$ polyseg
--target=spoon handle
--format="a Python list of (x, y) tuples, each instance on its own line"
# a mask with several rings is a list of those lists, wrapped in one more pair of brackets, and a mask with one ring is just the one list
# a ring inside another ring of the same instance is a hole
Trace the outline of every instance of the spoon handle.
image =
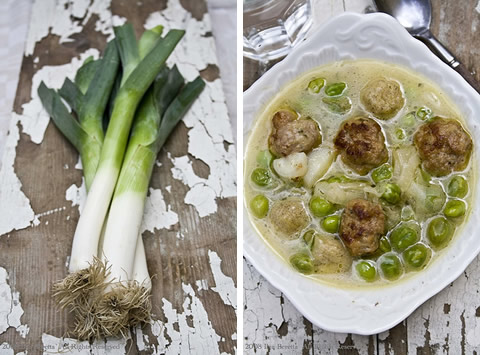
[(448, 49), (441, 44), (427, 28), (425, 30), (415, 35), (415, 36), (423, 42), (439, 57), (459, 73), (479, 94), (480, 92), (480, 84), (462, 63), (459, 62)]

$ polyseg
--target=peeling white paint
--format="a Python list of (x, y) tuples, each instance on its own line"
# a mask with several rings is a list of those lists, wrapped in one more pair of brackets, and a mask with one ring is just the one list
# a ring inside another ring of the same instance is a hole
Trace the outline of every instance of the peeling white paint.
[(40, 41), (50, 33), (59, 36), (59, 43), (65, 43), (73, 41), (71, 36), (82, 31), (83, 27), (90, 19), (94, 15), (99, 16), (95, 24), (95, 30), (106, 35), (112, 35), (112, 25), (117, 26), (123, 24), (127, 19), (117, 16), (112, 16), (110, 9), (110, 1), (98, 0), (94, 0), (92, 4), (90, 0), (43, 0), (34, 2), (32, 8), (32, 13), (35, 13), (30, 22), (30, 29), (28, 33), (25, 50), (25, 56), (33, 55), (36, 43)]
[(46, 333), (42, 334), (43, 354), (46, 355), (56, 354), (73, 355), (105, 355), (110, 354), (121, 355), (127, 353), (126, 347), (128, 339), (111, 339), (95, 341), (91, 344), (87, 341), (79, 341), (75, 339), (67, 338), (58, 338)]
[(78, 210), (80, 214), (83, 209), (83, 207), (86, 200), (87, 194), (85, 182), (85, 180), (82, 176), (82, 182), (80, 186), (75, 185), (77, 184), (72, 184), (66, 191), (65, 195), (65, 199), (72, 202), (72, 207), (74, 206), (78, 206)]
[(480, 1), (479, 1), (475, 9), (480, 15)]
[(207, 179), (201, 178), (196, 175), (193, 169), (192, 163), (189, 157), (187, 155), (176, 158), (171, 158), (173, 166), (171, 170), (173, 178), (181, 181), (190, 188), (184, 199), (185, 203), (192, 205), (196, 208), (200, 217), (204, 217), (214, 213), (217, 211), (216, 197), (216, 193), (208, 184)]
[[(290, 346), (289, 353), (301, 353), (303, 348), (304, 344), (308, 339), (303, 322), (303, 317), (286, 298), (282, 296), (281, 292), (274, 288), (249, 264), (244, 261), (244, 302), (245, 306), (244, 317), (244, 348), (247, 349), (254, 344), (260, 344), (262, 347), (260, 351), (265, 351), (268, 345), (270, 348), (270, 354), (281, 354), (285, 352), (279, 348)], [(289, 329), (285, 336), (279, 337), (278, 330), (284, 323), (285, 321)], [(325, 351), (325, 355), (332, 352)]]
[[(176, 355), (179, 354), (220, 354), (218, 343), (222, 339), (215, 331), (208, 317), (208, 315), (201, 301), (196, 295), (194, 290), (191, 285), (182, 284), (182, 288), (186, 295), (183, 305), (184, 312), (180, 313), (176, 310), (168, 300), (163, 299), (163, 311), (167, 320), (163, 325), (163, 331), (157, 333), (159, 345), (156, 354)], [(175, 329), (174, 324), (178, 325), (178, 331)], [(192, 326), (188, 324), (192, 321)], [(191, 320), (187, 321), (188, 317)], [(152, 326), (152, 333), (154, 328)]]
[[(217, 211), (216, 199), (236, 196), (236, 157), (235, 150), (232, 145), (224, 147), (224, 142), (233, 143), (233, 137), (220, 78), (212, 82), (208, 82), (204, 90), (184, 118), (183, 123), (190, 129), (188, 133), (189, 140), (188, 151), (195, 158), (201, 160), (208, 165), (210, 170), (208, 178), (204, 179), (197, 176), (191, 168), (180, 179), (178, 171), (182, 166), (175, 166), (172, 170), (175, 176), (190, 188), (185, 197), (185, 203), (195, 207), (200, 217), (205, 217)], [(212, 30), (208, 13), (199, 21), (193, 18), (191, 14), (183, 8), (178, 0), (169, 0), (166, 9), (161, 12), (152, 13), (148, 18), (145, 24), (146, 29), (152, 28), (159, 24), (164, 25), (166, 31), (172, 28), (179, 28), (187, 30), (185, 36), (168, 59), (170, 65), (176, 64), (184, 77), (188, 80), (192, 80), (197, 76), (199, 71), (206, 69), (209, 64), (216, 64), (214, 39), (205, 35)], [(191, 165), (188, 155), (171, 161)]]
[(176, 238), (180, 240), (183, 240), (185, 237), (185, 235), (180, 231), (179, 230), (176, 234)]
[(10, 124), (9, 133), (7, 137), (0, 173), (0, 216), (2, 216), (0, 223), (0, 235), (5, 234), (15, 229), (22, 229), (28, 227), (34, 218), (34, 213), (29, 200), (22, 191), (22, 184), (15, 173), (14, 169), (14, 165), (16, 153), (16, 148), (19, 138), (19, 129), (17, 125), (17, 121), (12, 117)]
[(0, 267), (0, 334), (4, 333), (8, 328), (12, 327), (24, 338), (25, 338), (29, 330), (28, 326), (21, 323), (21, 317), (23, 316), (24, 312), (20, 302), (20, 293), (12, 290), (8, 282), (9, 276), (7, 272), (4, 268)]
[(159, 189), (149, 188), (149, 194), (147, 197), (145, 204), (145, 210), (141, 228), (142, 233), (148, 230), (153, 233), (156, 228), (158, 230), (163, 228), (168, 229), (178, 223), (178, 215), (172, 210), (171, 206), (166, 204), (161, 190)]
[(433, 348), (438, 349), (438, 354), (472, 354), (480, 348), (480, 318), (475, 314), (480, 307), (478, 294), (480, 287), (480, 280), (477, 275), (480, 268), (480, 259), (477, 257), (460, 277), (434, 297), (430, 299), (407, 319), (408, 352), (417, 353), (417, 349), (425, 346), (427, 331), (429, 338), (429, 345)]
[(198, 280), (196, 281), (197, 291), (208, 290), (208, 280), (204, 279), (200, 280)]
[(0, 345), (0, 355), (14, 355), (14, 353), (13, 349), (11, 345), (5, 342), (1, 344)]
[(213, 251), (209, 250), (208, 253), (212, 274), (213, 274), (216, 286), (210, 288), (219, 294), (224, 304), (231, 305), (235, 310), (237, 309), (236, 288), (233, 279), (229, 277), (224, 274), (221, 269), (221, 260), (217, 253)]
[[(34, 226), (38, 226), (40, 223), (40, 218), (46, 216), (66, 210), (66, 207), (64, 206), (62, 207), (56, 208), (48, 211), (37, 214), (34, 216), (34, 220), (32, 221), (32, 225)], [(48, 224), (48, 221), (45, 223)]]

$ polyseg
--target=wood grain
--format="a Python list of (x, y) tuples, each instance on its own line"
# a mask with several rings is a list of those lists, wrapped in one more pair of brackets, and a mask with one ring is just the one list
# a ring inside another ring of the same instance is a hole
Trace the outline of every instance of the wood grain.
[[(78, 154), (51, 123), (40, 146), (31, 142), (29, 136), (22, 134), (16, 150), (15, 171), (22, 184), (22, 190), (29, 199), (36, 214), (60, 208), (58, 212), (41, 217), (41, 223), (37, 226), (15, 231), (0, 237), (0, 265), (7, 270), (16, 291), (20, 292), (22, 306), (25, 312), (21, 322), (31, 327), (28, 336), (24, 339), (12, 328), (0, 336), (0, 344), (5, 342), (11, 345), (16, 352), (28, 350), (28, 354), (41, 354), (43, 332), (58, 337), (67, 335), (70, 320), (67, 312), (59, 311), (52, 299), (51, 288), (52, 283), (66, 276), (65, 262), (70, 254), (73, 234), (79, 216), (77, 207), (72, 207), (70, 202), (65, 200), (65, 191), (73, 184), (80, 186), (83, 172), (73, 168), (78, 160)], [(216, 286), (209, 260), (209, 251), (215, 251), (222, 261), (221, 268), (224, 274), (236, 280), (236, 198), (217, 199), (218, 212), (201, 219), (195, 208), (183, 202), (189, 188), (171, 176), (172, 161), (167, 157), (167, 152), (176, 157), (187, 155), (188, 129), (181, 123), (165, 145), (158, 158), (160, 163), (154, 169), (151, 186), (162, 191), (165, 201), (178, 215), (179, 222), (170, 229), (144, 233), (144, 240), (150, 274), (154, 275), (152, 295), (154, 318), (166, 322), (162, 307), (165, 299), (172, 303), (173, 307), (181, 312), (186, 298), (181, 286), (204, 279), (208, 286)], [(43, 66), (65, 64), (89, 48), (103, 49), (106, 43), (106, 37), (95, 30), (96, 16), (92, 16), (80, 33), (73, 35), (71, 42), (60, 44), (58, 36), (50, 35), (38, 43), (32, 56), (24, 57), (14, 107), (15, 112), (21, 114), (23, 104), (29, 101), (33, 75)], [(218, 293), (208, 288), (196, 292), (216, 333), (223, 339), (219, 344), (219, 352), (233, 353), (237, 344), (233, 336), (236, 331), (236, 310), (223, 302)], [(111, 6), (112, 14), (125, 17), (132, 23), (138, 36), (144, 29), (143, 25), (148, 15), (166, 7), (166, 1), (143, 0), (140, 7), (134, 2), (123, 0), (113, 0)], [(207, 10), (205, 1), (191, 0), (181, 0), (182, 5), (200, 20)], [(194, 171), (200, 176), (209, 174), (208, 165), (191, 157)], [(201, 75), (210, 81), (219, 77), (218, 68), (210, 66)], [(138, 354), (134, 342), (128, 344), (130, 354)], [(154, 343), (155, 338), (148, 327), (144, 331)], [(145, 350), (141, 354), (149, 354), (154, 350)], [(184, 238), (177, 237), (180, 232)]]
[[(461, 277), (444, 290), (425, 303), (403, 322), (386, 332), (370, 337), (347, 334), (340, 334), (324, 331), (314, 326), (297, 312), (291, 304), (279, 291), (274, 289), (248, 262), (244, 261), (244, 278), (250, 285), (257, 284), (257, 291), (244, 290), (245, 302), (244, 350), (246, 354), (256, 353), (283, 354), (274, 345), (283, 344), (286, 338), (293, 344), (301, 344), (306, 340), (312, 345), (304, 354), (415, 354), (480, 354), (479, 320), (480, 314), (480, 283), (477, 276), (480, 271), (480, 260), (478, 256)], [(478, 0), (454, 1), (433, 1), (432, 32), (480, 82), (480, 12)], [(371, 0), (352, 1), (316, 0), (314, 4), (315, 11), (314, 16), (317, 26), (331, 17), (344, 11), (369, 12), (374, 8)], [(243, 58), (244, 71), (243, 84), (245, 90), (253, 84), (273, 63), (260, 63)], [(267, 349), (248, 349), (253, 343), (263, 344), (262, 335), (269, 338)], [(269, 332), (268, 321), (278, 313), (284, 317), (279, 321), (269, 323), (277, 331)], [(264, 289), (276, 295), (283, 302), (275, 302), (267, 297)], [(263, 317), (256, 319), (252, 318), (251, 314), (261, 312)], [(279, 334), (280, 324), (287, 332)]]

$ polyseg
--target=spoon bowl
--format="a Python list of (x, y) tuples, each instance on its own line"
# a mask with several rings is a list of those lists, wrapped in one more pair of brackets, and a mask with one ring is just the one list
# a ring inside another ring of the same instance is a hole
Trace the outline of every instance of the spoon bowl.
[(399, 21), (401, 25), (407, 29), (412, 34), (419, 33), (430, 27), (431, 21), (431, 5), (430, 0), (376, 0), (375, 2), (379, 11), (387, 13), (391, 15)]
[(411, 35), (425, 43), (437, 56), (454, 69), (480, 94), (480, 84), (475, 79), (472, 74), (464, 65), (459, 62), (449, 50), (434, 37), (430, 30), (432, 9), (430, 0), (373, 0), (378, 10), (388, 14), (395, 18)]

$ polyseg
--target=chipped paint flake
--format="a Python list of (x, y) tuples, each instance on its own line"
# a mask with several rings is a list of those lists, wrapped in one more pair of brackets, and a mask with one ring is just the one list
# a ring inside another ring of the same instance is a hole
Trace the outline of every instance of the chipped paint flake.
[(480, 15), (480, 1), (479, 1), (475, 9)]
[[(233, 142), (232, 132), (220, 78), (211, 82), (207, 82), (205, 89), (182, 120), (189, 130), (188, 135), (189, 139), (188, 148), (189, 154), (195, 158), (201, 160), (209, 166), (210, 172), (208, 178), (204, 179), (197, 176), (191, 167), (191, 162), (188, 156), (172, 159), (174, 176), (190, 188), (185, 197), (185, 203), (195, 207), (200, 217), (204, 217), (217, 212), (216, 199), (236, 196), (236, 167), (235, 163), (236, 155), (233, 145), (225, 144)], [(168, 59), (170, 65), (175, 63), (184, 77), (188, 80), (192, 80), (197, 76), (199, 71), (206, 69), (209, 64), (216, 65), (214, 38), (206, 34), (211, 31), (210, 18), (208, 14), (204, 15), (201, 21), (194, 19), (190, 13), (184, 9), (178, 0), (169, 0), (165, 10), (153, 13), (148, 17), (144, 27), (150, 29), (161, 23), (167, 31), (172, 28), (181, 28), (186, 30), (185, 36)], [(181, 175), (178, 171), (182, 167), (174, 162), (181, 164), (189, 164), (190, 168)]]
[(28, 33), (25, 50), (25, 56), (33, 55), (36, 43), (40, 41), (48, 35), (51, 34), (59, 36), (59, 43), (65, 43), (73, 41), (71, 37), (73, 34), (81, 32), (83, 28), (93, 15), (97, 15), (98, 19), (95, 24), (95, 30), (111, 37), (113, 36), (112, 25), (116, 26), (125, 23), (126, 19), (118, 16), (112, 16), (110, 9), (110, 1), (100, 0), (94, 0), (92, 4), (90, 0), (44, 0), (33, 2), (32, 11), (37, 16), (32, 16), (30, 23), (30, 29)]
[(142, 233), (148, 230), (153, 233), (156, 228), (158, 230), (163, 228), (168, 229), (179, 222), (178, 215), (172, 210), (171, 206), (166, 204), (161, 190), (159, 189), (149, 188), (149, 194), (147, 197), (145, 204), (145, 211), (141, 229)]
[(75, 339), (67, 338), (58, 338), (46, 333), (42, 334), (43, 354), (46, 355), (54, 354), (75, 355), (89, 355), (93, 354), (98, 355), (103, 355), (112, 354), (119, 355), (127, 353), (126, 347), (128, 339), (114, 339), (100, 340), (96, 341), (91, 344), (87, 341), (79, 341)]
[[(40, 218), (46, 216), (56, 213), (66, 210), (66, 207), (64, 206), (62, 207), (56, 208), (51, 210), (40, 213), (35, 215), (32, 224), (34, 226), (38, 226), (40, 223)], [(45, 223), (48, 224), (48, 221)]]
[[(161, 326), (157, 324), (158, 343), (157, 354), (188, 354), (192, 353), (199, 354), (220, 354), (218, 343), (222, 339), (215, 331), (208, 317), (208, 315), (201, 301), (196, 295), (194, 290), (191, 285), (182, 284), (182, 288), (186, 295), (183, 305), (184, 313), (179, 313), (168, 300), (163, 299), (163, 311), (167, 320), (163, 325), (163, 331), (161, 331)], [(178, 325), (177, 330), (174, 324)], [(152, 334), (154, 329), (152, 325)]]
[[(472, 354), (480, 348), (480, 317), (476, 315), (476, 310), (480, 305), (478, 295), (480, 288), (480, 280), (477, 275), (480, 268), (480, 258), (476, 258), (462, 274), (451, 284), (434, 297), (427, 301), (408, 318), (407, 323), (408, 353), (425, 352), (426, 336), (428, 331), (428, 346), (432, 349), (441, 349), (441, 353), (446, 353), (445, 348), (451, 354)], [(450, 305), (448, 312), (444, 311), (444, 304)]]
[(29, 329), (28, 325), (22, 325), (21, 318), (23, 316), (24, 312), (20, 302), (20, 293), (12, 290), (8, 282), (9, 276), (7, 272), (4, 268), (0, 267), (0, 334), (4, 333), (8, 328), (13, 327), (24, 339), (28, 333)]
[[(284, 352), (280, 348), (288, 349), (292, 353), (301, 353), (303, 348), (309, 345), (302, 315), (297, 311), (287, 298), (283, 297), (281, 293), (267, 282), (250, 264), (244, 262), (244, 298), (245, 302), (244, 321), (244, 346), (251, 346), (259, 343), (263, 351), (269, 352), (265, 349), (269, 348), (271, 354), (280, 354)], [(282, 336), (279, 335), (279, 329), (285, 323), (287, 326), (286, 335)], [(329, 354), (334, 352), (328, 352), (325, 348), (325, 354)]]
[(197, 290), (200, 291), (204, 290), (208, 290), (208, 280), (204, 279), (200, 280), (197, 280), (196, 282)]
[(65, 195), (65, 199), (72, 202), (72, 207), (74, 206), (78, 206), (78, 209), (80, 213), (83, 209), (84, 204), (86, 200), (87, 194), (85, 182), (85, 180), (82, 176), (82, 182), (80, 186), (75, 185), (77, 184), (72, 184), (66, 191)]
[(233, 279), (227, 276), (222, 272), (221, 267), (221, 260), (217, 253), (213, 251), (209, 250), (208, 253), (211, 268), (214, 278), (216, 286), (210, 288), (219, 294), (221, 298), (224, 303), (232, 306), (235, 310), (237, 309), (236, 294), (236, 288)]
[(14, 165), (16, 153), (16, 148), (19, 138), (19, 129), (17, 125), (17, 121), (12, 117), (8, 136), (7, 136), (5, 148), (0, 171), (0, 214), (2, 217), (0, 223), (0, 235), (5, 234), (15, 229), (22, 229), (28, 227), (34, 218), (34, 213), (29, 200), (21, 190), (22, 184), (15, 173), (14, 169)]

